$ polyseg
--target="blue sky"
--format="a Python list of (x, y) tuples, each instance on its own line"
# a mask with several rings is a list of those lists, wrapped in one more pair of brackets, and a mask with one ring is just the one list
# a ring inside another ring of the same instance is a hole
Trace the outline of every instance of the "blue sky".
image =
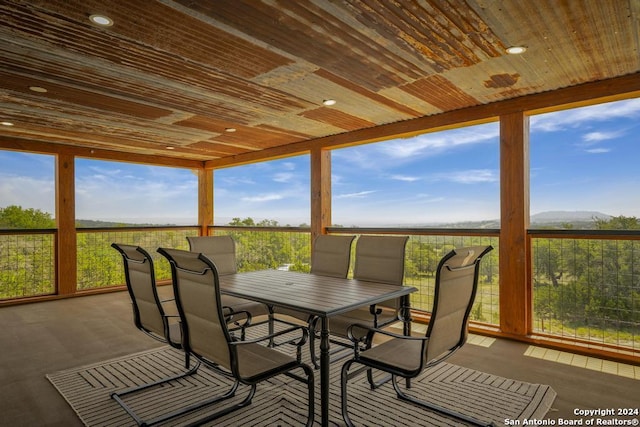
[[(332, 152), (333, 223), (348, 226), (416, 225), (499, 219), (499, 155), (497, 122), (471, 127), (336, 150)], [(579, 210), (598, 211), (612, 215), (640, 216), (640, 167), (640, 98), (531, 117), (531, 214), (553, 210)], [(196, 220), (197, 177), (189, 170), (79, 159), (76, 165), (77, 182), (76, 209), (78, 218), (133, 222), (195, 224)], [(300, 156), (216, 171), (214, 176), (216, 224), (225, 224), (234, 217), (275, 220), (282, 224), (298, 225), (309, 222), (309, 155)], [(54, 212), (53, 157), (0, 150), (0, 207), (14, 204)]]

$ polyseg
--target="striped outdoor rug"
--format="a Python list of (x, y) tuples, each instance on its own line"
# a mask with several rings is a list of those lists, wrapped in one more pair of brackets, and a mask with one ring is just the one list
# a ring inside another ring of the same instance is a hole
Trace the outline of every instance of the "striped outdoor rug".
[[(543, 419), (557, 395), (551, 387), (503, 378), (442, 362), (412, 382), (411, 394), (480, 419), (493, 421), (498, 425), (504, 425), (504, 419)], [(180, 373), (184, 363), (184, 354), (168, 346), (90, 365), (47, 375), (51, 382), (72, 407), (86, 426), (132, 426), (136, 423), (109, 395), (114, 391)], [(352, 420), (359, 425), (374, 426), (456, 426), (465, 424), (398, 400), (390, 383), (374, 391), (370, 390), (364, 374), (349, 382), (349, 406)], [(251, 405), (208, 424), (218, 426), (302, 426), (306, 420), (306, 392), (304, 384), (282, 375), (260, 384)], [(144, 418), (151, 418), (228, 390), (230, 381), (202, 366), (197, 373), (189, 377), (127, 397), (125, 401)], [(343, 361), (335, 361), (331, 367), (331, 420), (338, 425), (343, 425), (340, 409), (340, 371)], [(192, 414), (161, 424), (165, 426), (180, 426), (202, 417), (208, 410), (200, 410)], [(242, 400), (249, 387), (241, 386), (235, 398), (222, 404)], [(320, 399), (316, 392), (316, 424), (319, 424)], [(319, 372), (316, 371), (316, 390), (319, 390)], [(284, 345), (278, 349), (290, 350), (292, 346)], [(218, 406), (208, 412), (220, 410)]]

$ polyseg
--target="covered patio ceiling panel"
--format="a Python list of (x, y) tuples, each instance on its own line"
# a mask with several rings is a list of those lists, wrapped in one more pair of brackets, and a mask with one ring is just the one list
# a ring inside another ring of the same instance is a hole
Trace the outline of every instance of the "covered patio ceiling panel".
[[(634, 75), (640, 72), (640, 0), (542, 0), (534, 2), (515, 0), (353, 0), (343, 1), (225, 0), (207, 1), (173, 0), (122, 1), (110, 0), (3, 0), (0, 7), (0, 120), (14, 124), (0, 127), (0, 140), (41, 142), (197, 161), (222, 161), (276, 147), (284, 154), (288, 145), (317, 141), (343, 134), (357, 131), (583, 84)], [(113, 26), (99, 27), (88, 20), (93, 14), (105, 14), (114, 20)], [(506, 46), (523, 45), (528, 50), (520, 56), (506, 54)], [(329, 108), (321, 104), (328, 97), (338, 102)]]

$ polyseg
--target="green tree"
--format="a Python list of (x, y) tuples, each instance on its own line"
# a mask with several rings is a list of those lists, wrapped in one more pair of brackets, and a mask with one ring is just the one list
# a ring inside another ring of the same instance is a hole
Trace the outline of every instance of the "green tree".
[(248, 217), (243, 220), (237, 217), (236, 217), (232, 219), (232, 220), (228, 225), (236, 227), (245, 226), (257, 226), (252, 218)]
[[(0, 265), (0, 298), (10, 298), (54, 293), (54, 282), (53, 233), (49, 234), (28, 234), (4, 235), (0, 236)], [(36, 209), (24, 209), (20, 206), (11, 205), (0, 209), (0, 229), (54, 229), (56, 225), (50, 214)]]
[(0, 208), (0, 229), (38, 229), (55, 228), (56, 224), (50, 213), (44, 212), (38, 209), (29, 208), (24, 210), (21, 206), (11, 205), (4, 208)]
[[(595, 239), (539, 239), (535, 247), (534, 270), (534, 309), (539, 320), (554, 319), (561, 321), (563, 325), (578, 328), (596, 328), (602, 330), (604, 335), (613, 331), (626, 331), (635, 335), (640, 327), (640, 312), (637, 308), (640, 295), (638, 280), (640, 276), (640, 253), (637, 240)], [(633, 230), (640, 229), (640, 223), (637, 217), (617, 216), (606, 220), (594, 218), (595, 228), (602, 230)]]
[(406, 277), (434, 276), (439, 260), (439, 255), (437, 251), (431, 243), (424, 242), (419, 239), (410, 239), (407, 244), (406, 250), (405, 271)]
[(607, 220), (598, 218), (594, 218), (594, 222), (597, 229), (604, 230), (633, 230), (640, 229), (640, 220), (635, 217), (627, 217), (620, 215), (621, 216), (612, 217)]
[(242, 230), (241, 227), (281, 227), (277, 220), (263, 220), (257, 223), (250, 217), (243, 219), (236, 217), (228, 224), (240, 228), (226, 233), (232, 236), (236, 244), (238, 271), (249, 271), (276, 268), (285, 264), (290, 264), (290, 269), (300, 271), (307, 271), (310, 260), (310, 243), (308, 233), (293, 231), (266, 231)]

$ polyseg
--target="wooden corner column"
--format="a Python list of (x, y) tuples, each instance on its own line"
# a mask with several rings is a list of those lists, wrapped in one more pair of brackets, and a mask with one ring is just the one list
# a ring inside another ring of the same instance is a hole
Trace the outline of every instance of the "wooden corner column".
[(311, 150), (310, 160), (311, 164), (310, 168), (311, 180), (310, 186), (311, 192), (310, 202), (311, 204), (311, 241), (313, 241), (317, 235), (325, 233), (325, 228), (331, 226), (331, 151), (317, 148)]
[(201, 227), (200, 234), (202, 236), (208, 236), (208, 227), (213, 224), (214, 209), (213, 194), (213, 170), (201, 168), (197, 170), (198, 180), (198, 223)]
[(500, 327), (504, 334), (523, 336), (529, 334), (531, 310), (530, 291), (530, 250), (527, 237), (529, 222), (529, 118), (522, 111), (500, 117), (501, 227), (499, 248), (500, 294)]
[(61, 295), (75, 294), (77, 287), (77, 245), (75, 221), (75, 156), (67, 154), (57, 154), (56, 159), (56, 202), (55, 215), (57, 226), (56, 258), (57, 262), (56, 271), (57, 293)]

